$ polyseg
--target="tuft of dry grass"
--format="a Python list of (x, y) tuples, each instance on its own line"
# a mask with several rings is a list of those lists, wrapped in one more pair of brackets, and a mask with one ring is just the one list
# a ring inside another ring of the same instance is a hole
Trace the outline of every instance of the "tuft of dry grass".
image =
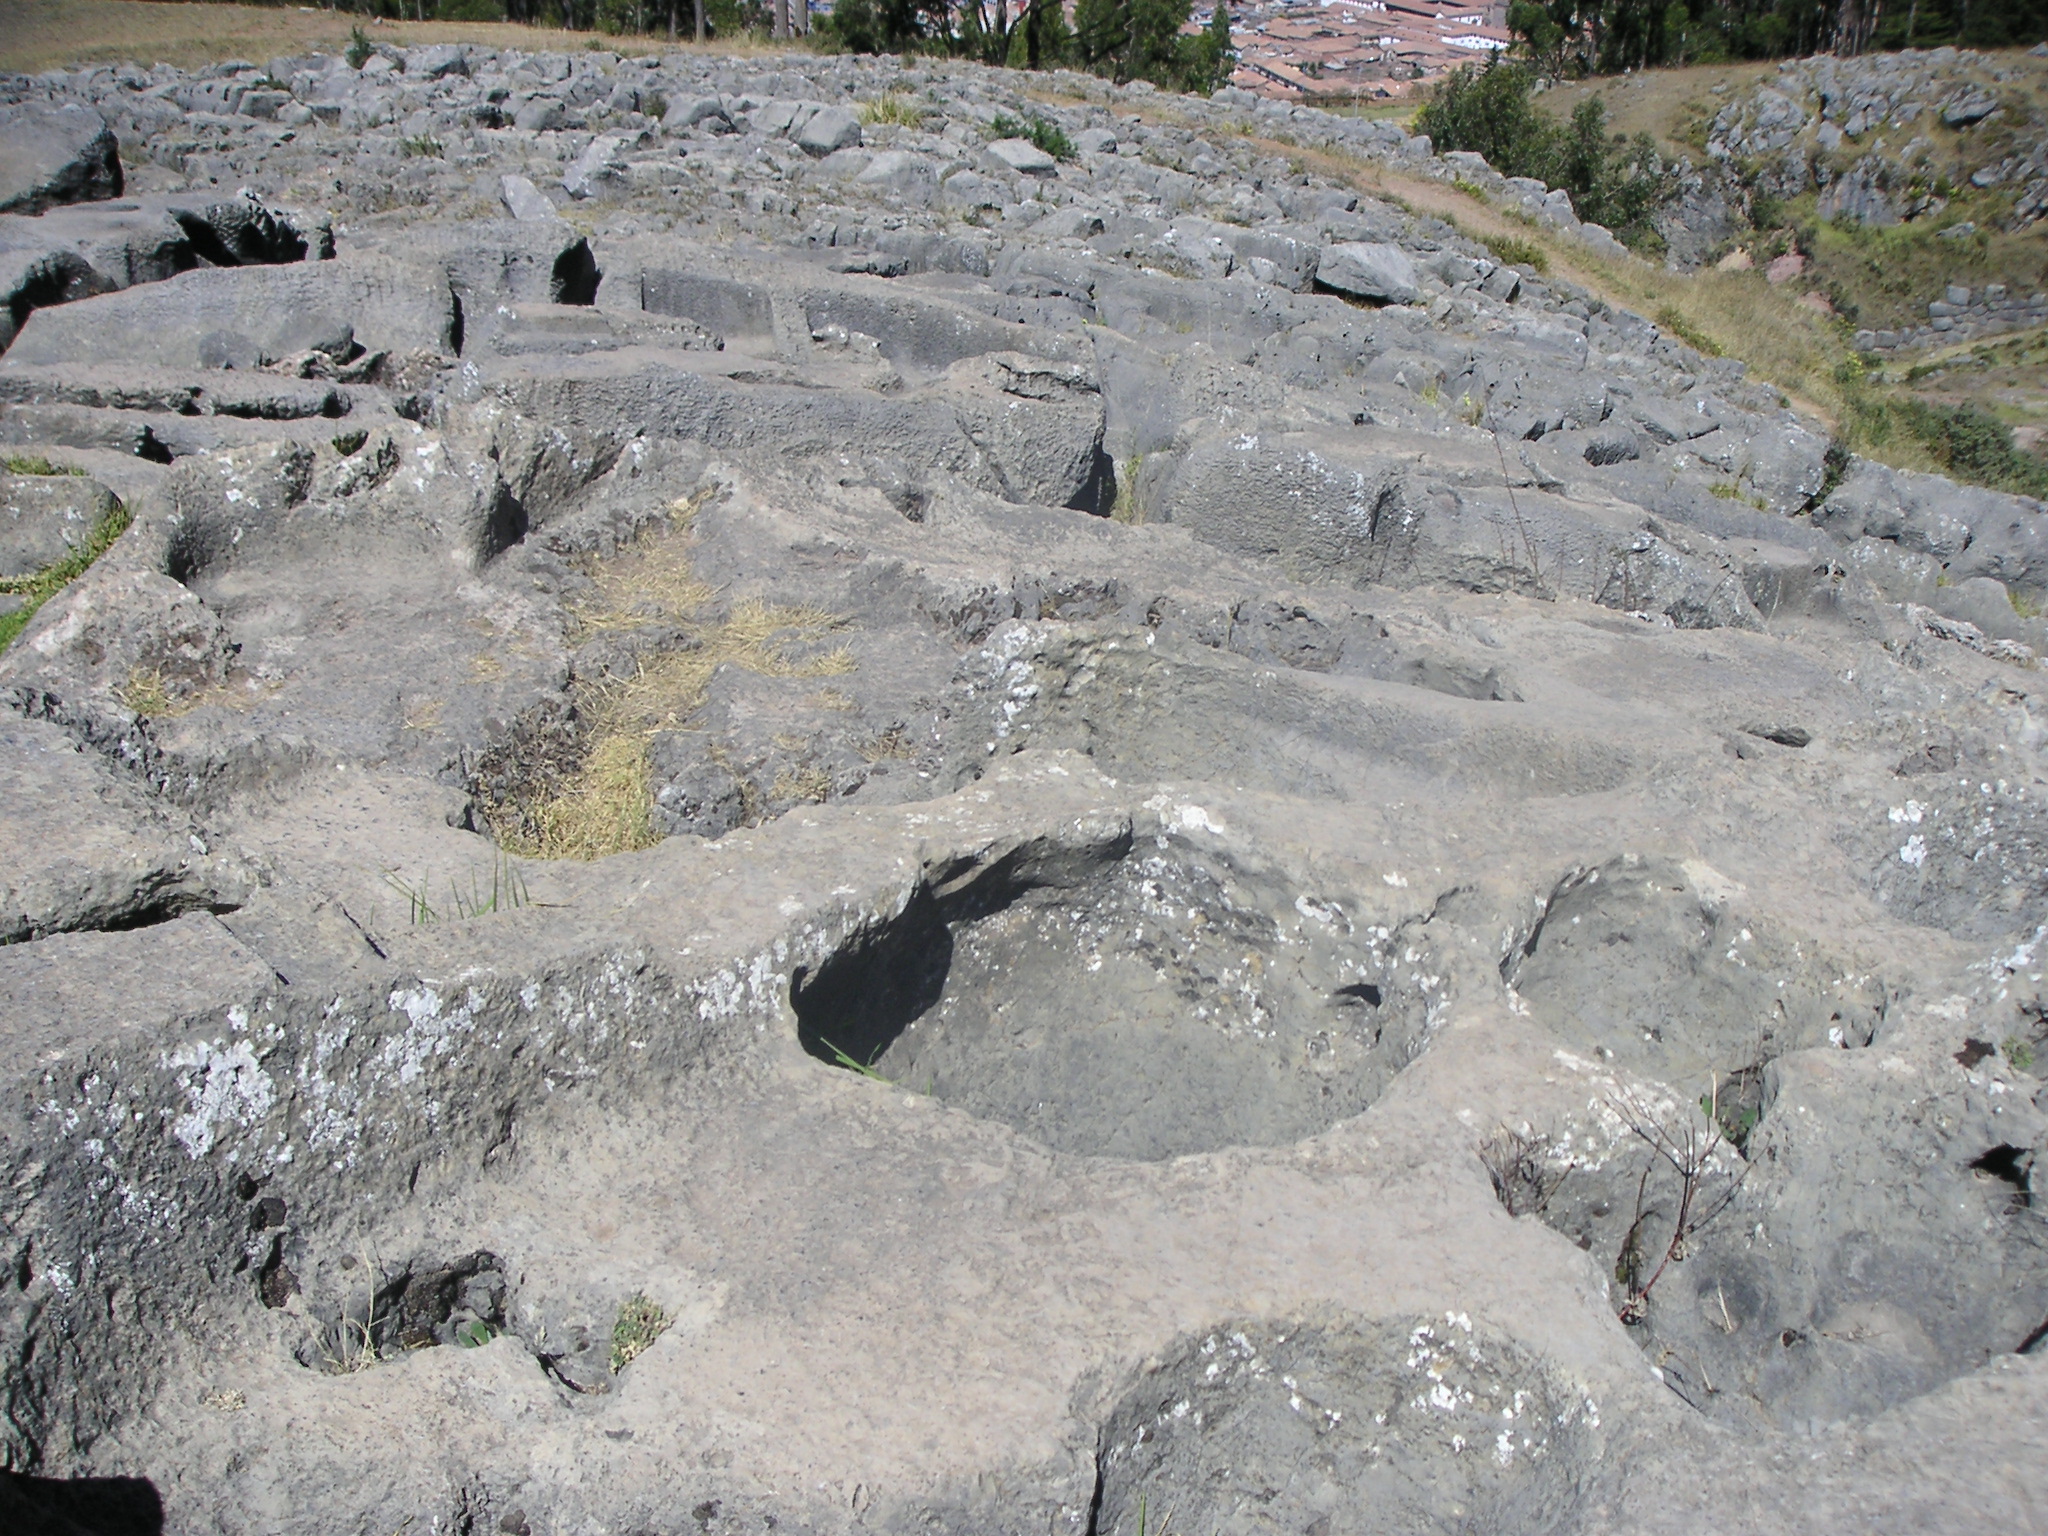
[[(176, 718), (207, 706), (219, 706), (243, 712), (280, 690), (281, 683), (262, 684), (252, 678), (230, 679), (194, 687), (153, 668), (136, 668), (116, 695), (122, 705), (140, 717), (158, 720)], [(404, 722), (407, 729), (424, 729), (410, 720)]]
[(824, 769), (814, 766), (781, 769), (771, 787), (770, 794), (772, 799), (799, 802), (822, 803), (829, 798), (832, 786), (830, 776)]
[(162, 672), (138, 668), (130, 677), (118, 696), (122, 705), (138, 716), (151, 719), (168, 717), (178, 708)]
[(901, 727), (892, 727), (887, 731), (859, 747), (862, 757), (869, 762), (877, 762), (908, 759), (912, 754), (911, 746)]
[[(666, 523), (649, 530), (632, 548), (591, 571), (597, 590), (576, 616), (583, 634), (669, 623), (683, 629), (694, 644), (650, 658), (632, 678), (590, 688), (578, 700), (588, 746), (579, 768), (525, 811), (525, 829), (499, 828), (501, 839), (514, 851), (538, 857), (590, 859), (655, 844), (648, 749), (654, 735), (686, 727), (705, 702), (714, 673), (728, 664), (768, 677), (821, 678), (852, 672), (852, 652), (830, 639), (844, 624), (842, 617), (814, 607), (774, 605), (754, 596), (738, 600), (720, 617), (705, 616), (720, 594), (695, 574), (688, 551), (697, 503), (678, 502)], [(774, 786), (775, 796), (822, 801), (830, 792), (829, 778), (813, 768)]]
[(628, 732), (605, 733), (600, 726), (583, 764), (559, 790), (532, 808), (532, 836), (504, 839), (518, 850), (542, 858), (595, 859), (612, 853), (649, 847), (659, 840), (650, 822), (653, 805), (646, 740)]
[(915, 128), (922, 124), (927, 114), (927, 109), (910, 96), (900, 92), (890, 91), (860, 104), (857, 115), (864, 125), (888, 125)]

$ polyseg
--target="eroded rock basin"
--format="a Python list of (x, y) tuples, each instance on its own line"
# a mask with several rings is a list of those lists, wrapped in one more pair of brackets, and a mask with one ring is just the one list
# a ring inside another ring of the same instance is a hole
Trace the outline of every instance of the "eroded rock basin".
[(1443, 984), (1409, 935), (1351, 921), (1340, 906), (1170, 847), (1162, 837), (1157, 848), (1134, 850), (1073, 884), (971, 894), (951, 902), (922, 890), (906, 911), (796, 979), (791, 996), (806, 1051), (1009, 1125), (1056, 1150), (1147, 1161), (1228, 1147), (1285, 1145), (1364, 1111), (1426, 1043), (1433, 995)]

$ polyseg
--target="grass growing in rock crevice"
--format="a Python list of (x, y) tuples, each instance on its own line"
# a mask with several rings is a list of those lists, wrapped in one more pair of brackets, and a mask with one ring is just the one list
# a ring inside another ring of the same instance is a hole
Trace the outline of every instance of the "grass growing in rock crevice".
[(672, 1317), (642, 1292), (636, 1292), (621, 1305), (615, 1319), (610, 1355), (611, 1368), (616, 1373), (651, 1346), (672, 1323)]
[(988, 131), (992, 139), (1025, 139), (1056, 160), (1069, 161), (1075, 158), (1076, 150), (1062, 128), (1047, 119), (1034, 115), (1026, 122), (999, 112), (990, 123)]
[[(132, 514), (117, 499), (95, 526), (86, 542), (68, 555), (30, 575), (0, 579), (0, 594), (24, 599), (13, 611), (0, 615), (0, 651), (11, 645), (47, 600), (90, 568), (131, 524)], [(46, 466), (42, 469), (14, 471), (21, 473), (62, 473)], [(18, 461), (10, 460), (7, 466), (12, 470)]]
[(689, 554), (697, 502), (682, 501), (619, 556), (591, 568), (594, 589), (576, 614), (579, 643), (611, 633), (669, 627), (682, 631), (682, 644), (645, 657), (632, 677), (579, 685), (574, 703), (581, 728), (579, 759), (567, 772), (540, 775), (529, 792), (490, 811), (500, 843), (514, 852), (542, 858), (590, 859), (651, 846), (661, 838), (654, 825), (649, 745), (660, 733), (689, 728), (719, 667), (729, 665), (771, 677), (825, 677), (853, 671), (852, 653), (830, 638), (844, 625), (841, 617), (813, 607), (776, 605), (749, 596), (716, 613), (719, 594), (695, 575)]

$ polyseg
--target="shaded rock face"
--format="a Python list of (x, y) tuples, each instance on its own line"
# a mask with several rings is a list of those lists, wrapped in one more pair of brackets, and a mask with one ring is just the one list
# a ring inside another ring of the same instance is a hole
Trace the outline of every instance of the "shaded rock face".
[(79, 103), (22, 102), (0, 111), (0, 213), (37, 214), (61, 204), (118, 197), (123, 189), (122, 171), (114, 135), (100, 114)]
[[(0, 215), (0, 614), (21, 631), (0, 655), (0, 1527), (21, 1529), (986, 1532), (1620, 1532), (2028, 1529), (2039, 1506), (2048, 1001), (2043, 998), (2043, 507), (1846, 456), (1731, 363), (1272, 149), (1279, 137), (1419, 175), (1490, 177), (1383, 122), (1082, 80), (886, 58), (546, 55), (442, 45), (202, 71), (103, 66), (6, 83), (20, 211)], [(1784, 82), (1739, 128), (1787, 153), (1849, 109)], [(997, 116), (1053, 122), (1074, 157), (991, 137)], [(1502, 187), (1597, 246), (1550, 188)], [(1941, 96), (1965, 136), (2000, 120)]]

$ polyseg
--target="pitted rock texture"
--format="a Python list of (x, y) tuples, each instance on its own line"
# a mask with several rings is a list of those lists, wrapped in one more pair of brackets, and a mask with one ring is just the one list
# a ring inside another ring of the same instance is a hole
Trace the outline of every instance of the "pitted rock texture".
[[(113, 65), (11, 80), (0, 245), (0, 552), (12, 587), (132, 521), (1, 653), (0, 1525), (28, 1530), (658, 1532), (1626, 1532), (2028, 1529), (2044, 1499), (2043, 946), (2043, 507), (1854, 459), (1742, 371), (1367, 190), (1477, 172), (1385, 122), (919, 60), (521, 54), (455, 45), (181, 70)], [(997, 115), (1060, 127), (1074, 159), (993, 135)], [(1604, 240), (1533, 184), (1547, 221)]]

